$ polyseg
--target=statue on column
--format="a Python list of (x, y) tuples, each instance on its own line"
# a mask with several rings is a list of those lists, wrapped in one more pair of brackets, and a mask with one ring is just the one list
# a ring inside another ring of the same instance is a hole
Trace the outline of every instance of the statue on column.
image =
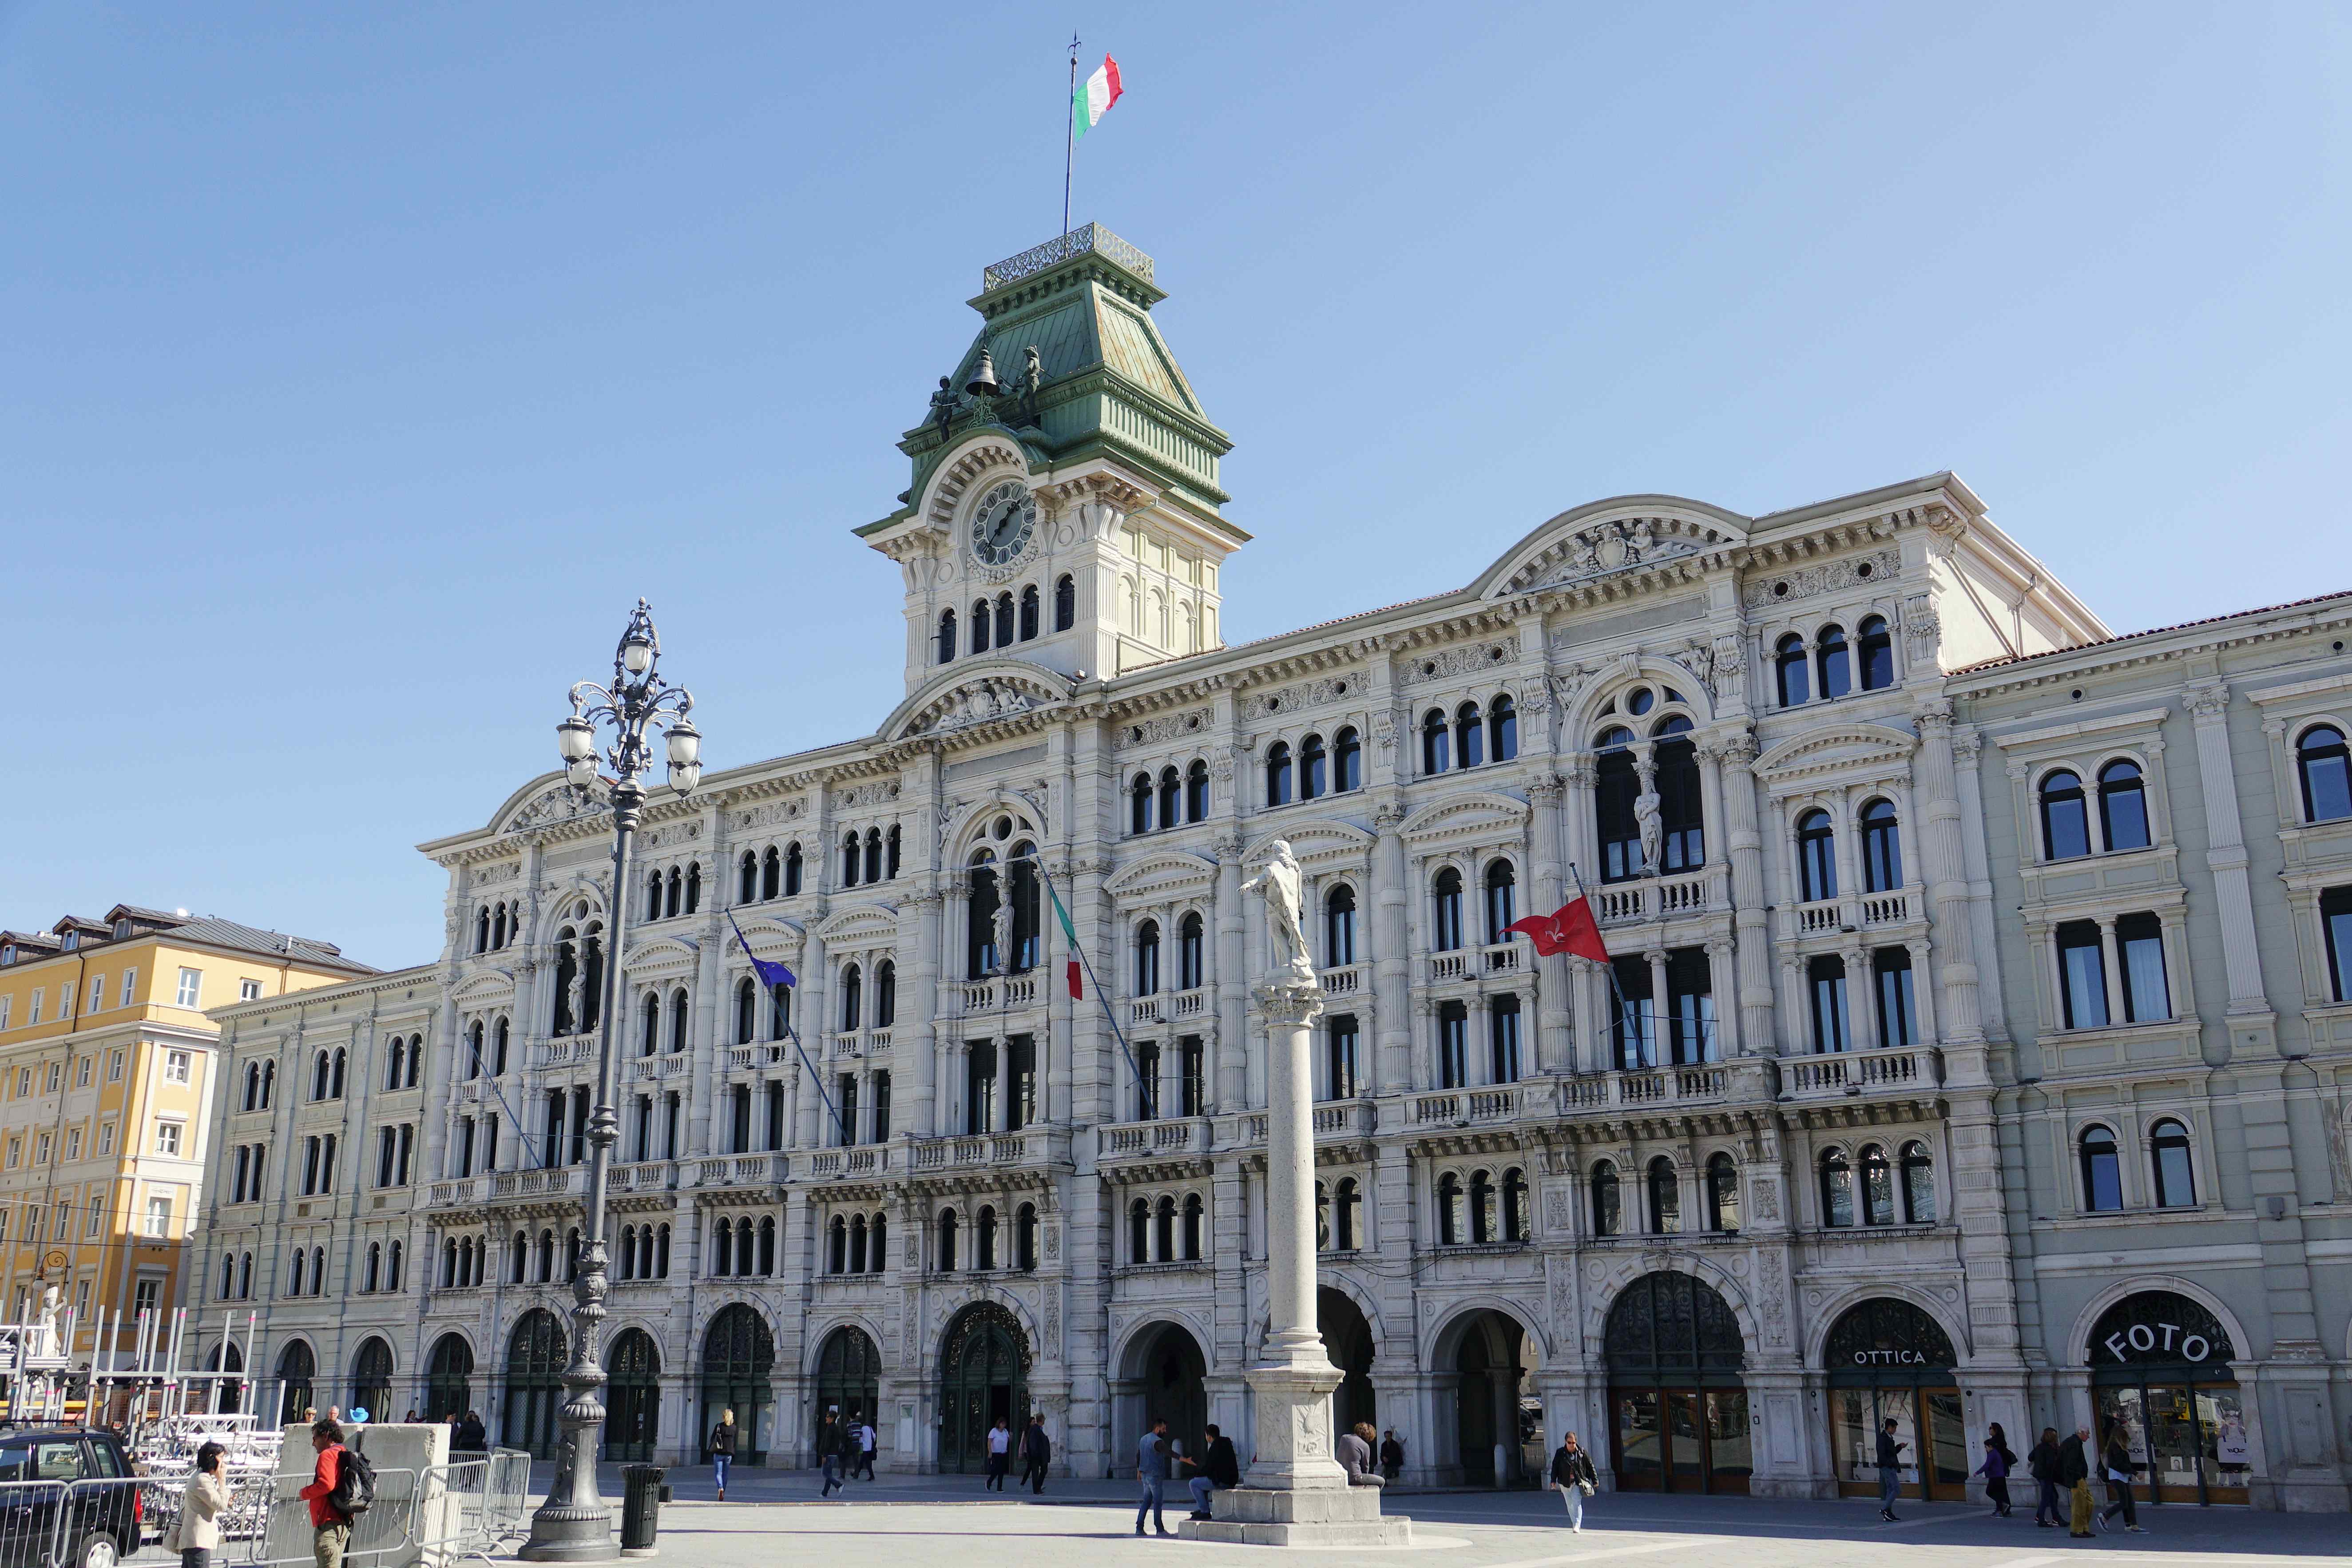
[(568, 1020), (572, 1033), (585, 1032), (585, 1006), (586, 954), (583, 949), (577, 952), (572, 977), (568, 984), (566, 996)]
[(1008, 975), (1014, 972), (1013, 934), (1013, 880), (1009, 863), (1000, 882), (998, 900), (992, 917), (992, 939), (994, 943), (997, 973)]
[(1656, 788), (1656, 773), (1654, 747), (1645, 742), (1632, 748), (1640, 788), (1633, 806), (1646, 873), (1654, 876), (1662, 873), (1660, 859), (1663, 840), (1662, 801)]
[(1286, 840), (1276, 839), (1269, 846), (1255, 874), (1242, 884), (1241, 892), (1258, 891), (1264, 902), (1266, 926), (1274, 957), (1272, 984), (1318, 987), (1318, 982), (1303, 926), (1303, 873)]

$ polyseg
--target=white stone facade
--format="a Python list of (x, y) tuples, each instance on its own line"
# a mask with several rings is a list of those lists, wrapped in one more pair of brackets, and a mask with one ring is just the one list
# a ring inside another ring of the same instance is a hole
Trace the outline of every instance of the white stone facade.
[[(1251, 1430), (1243, 1372), (1265, 1333), (1263, 935), (1243, 908), (1244, 867), (1277, 836), (1303, 862), (1324, 984), (1315, 1128), (1328, 1218), (1321, 1281), (1342, 1406), (1402, 1436), (1408, 1480), (1523, 1479), (1563, 1429), (1580, 1430), (1616, 1481), (1823, 1496), (1855, 1479), (1843, 1413), (1858, 1395), (1975, 1466), (1983, 1432), (2089, 1423), (2129, 1383), (2145, 1436), (2162, 1377), (2091, 1360), (2105, 1313), (2152, 1290), (2193, 1301), (2228, 1331), (2237, 1415), (2206, 1394), (2204, 1500), (2344, 1508), (2352, 1219), (2344, 1087), (2352, 1028), (2326, 934), (2327, 889), (2352, 886), (2352, 821), (2308, 823), (2295, 750), (2313, 723), (2352, 724), (2351, 596), (2116, 640), (1946, 474), (1757, 519), (1659, 495), (1585, 504), (1535, 529), (1465, 589), (1234, 648), (1214, 646), (1215, 577), (1245, 537), (1217, 516), (1213, 459), (1191, 485), (1107, 446), (1068, 461), (1043, 456), (1034, 427), (944, 422), (901, 511), (865, 532), (903, 568), (908, 697), (869, 738), (720, 773), (652, 808), (630, 888), (607, 1346), (615, 1439), (665, 1460), (693, 1457), (721, 1405), (740, 1408), (769, 1463), (806, 1463), (823, 1403), (875, 1404), (886, 1468), (964, 1463), (973, 1412), (1044, 1410), (1063, 1467), (1105, 1474), (1150, 1411)], [(331, 1193), (283, 1156), (261, 1201), (235, 1203), (212, 1172), (198, 1276), (208, 1350), (223, 1310), (268, 1303), (262, 1377), (309, 1353), (320, 1408), (382, 1377), (392, 1412), (464, 1402), (521, 1443), (556, 1404), (513, 1343), (531, 1310), (569, 1309), (562, 1267), (587, 1169), (573, 1152), (595, 1061), (570, 958), (610, 926), (610, 824), (548, 775), (523, 785), (479, 828), (423, 847), (449, 871), (445, 952), (427, 967), (221, 1012), (226, 1069), (214, 1152), (337, 1133)], [(1622, 1024), (1609, 972), (1493, 928), (1561, 905), (1582, 877), (1636, 1020)], [(845, 1139), (751, 983), (730, 920), (801, 979), (793, 1016), (835, 1100), (856, 1106)], [(2036, 794), (2057, 767), (2090, 782), (2086, 853), (2052, 858)], [(2099, 838), (2098, 769), (2126, 757), (2141, 771), (2146, 848)], [(974, 512), (1013, 494), (1037, 509), (1008, 560), (984, 560)], [(1032, 844), (1093, 968), (1076, 1001), (1052, 905), (1013, 865)], [(341, 1047), (354, 1065), (342, 1099), (311, 1100), (307, 1062)], [(1866, 1345), (1838, 1324), (1871, 1300), (1903, 1303)], [(972, 910), (1001, 874), (1018, 890), (1010, 930)], [(1781, 702), (1782, 639), (1796, 636), (1809, 700)], [(2094, 1122), (2117, 1138), (2113, 1194), (2084, 1148)], [(246, 1108), (246, 1064), (275, 1059), (275, 1103)], [(2084, 922), (2098, 934), (2104, 1012), (2085, 1001)], [(970, 607), (986, 598), (992, 647), (972, 651)], [(997, 595), (1013, 595), (1012, 646), (992, 635)]]

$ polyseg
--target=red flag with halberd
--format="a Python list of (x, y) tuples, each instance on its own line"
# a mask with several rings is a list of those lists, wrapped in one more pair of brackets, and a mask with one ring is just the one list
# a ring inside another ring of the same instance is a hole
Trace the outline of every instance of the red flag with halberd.
[(1580, 892), (1550, 915), (1527, 917), (1509, 925), (1507, 930), (1527, 935), (1541, 957), (1567, 953), (1606, 964), (1610, 957), (1587, 896)]

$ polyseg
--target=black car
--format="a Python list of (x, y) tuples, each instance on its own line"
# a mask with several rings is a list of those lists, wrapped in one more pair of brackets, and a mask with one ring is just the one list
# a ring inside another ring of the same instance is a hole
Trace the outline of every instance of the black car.
[(119, 1436), (106, 1429), (72, 1427), (0, 1427), (0, 1568), (37, 1568), (60, 1559), (66, 1568), (110, 1568), (137, 1551), (142, 1540), (143, 1512), (142, 1489)]

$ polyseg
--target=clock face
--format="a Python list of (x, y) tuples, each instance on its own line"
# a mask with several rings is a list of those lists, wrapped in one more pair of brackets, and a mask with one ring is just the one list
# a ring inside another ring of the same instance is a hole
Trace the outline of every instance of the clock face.
[(1003, 566), (1025, 552), (1034, 534), (1038, 509), (1034, 499), (1018, 480), (1006, 480), (988, 492), (975, 510), (971, 525), (971, 550), (978, 560), (988, 566)]

